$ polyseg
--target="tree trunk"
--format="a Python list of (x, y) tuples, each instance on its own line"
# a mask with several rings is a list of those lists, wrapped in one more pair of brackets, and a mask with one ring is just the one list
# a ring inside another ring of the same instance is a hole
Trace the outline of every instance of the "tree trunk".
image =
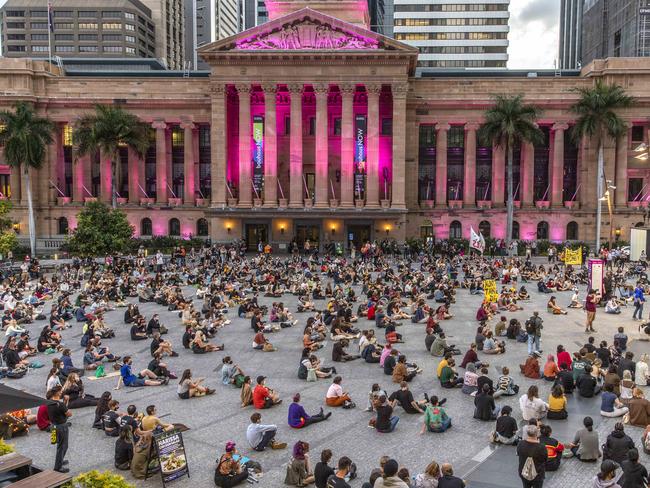
[(507, 209), (506, 236), (506, 252), (510, 252), (510, 245), (512, 241), (512, 234), (514, 215), (514, 206), (513, 183), (513, 145), (512, 141), (508, 141), (507, 144)]
[(597, 192), (597, 205), (596, 209), (597, 213), (596, 218), (596, 225), (595, 248), (594, 252), (595, 256), (598, 256), (600, 249), (600, 244), (602, 217), (602, 204), (601, 197), (603, 196), (604, 170), (604, 155), (603, 138), (601, 137), (598, 144), (597, 187), (596, 194)]
[(116, 190), (117, 170), (116, 159), (113, 155), (110, 160), (111, 170), (111, 198), (112, 208), (115, 209), (117, 208), (117, 194)]
[(30, 176), (29, 167), (26, 167), (24, 172), (26, 193), (27, 193), (28, 213), (28, 226), (30, 245), (30, 255), (32, 258), (36, 258), (36, 233), (34, 215), (33, 203), (32, 198), (31, 181)]

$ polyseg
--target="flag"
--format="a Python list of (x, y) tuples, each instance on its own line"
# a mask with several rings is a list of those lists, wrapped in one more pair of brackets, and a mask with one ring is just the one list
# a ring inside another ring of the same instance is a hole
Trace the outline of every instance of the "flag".
[(54, 32), (53, 12), (53, 10), (51, 2), (48, 2), (47, 6), (48, 8), (48, 27), (50, 32)]
[(485, 240), (481, 233), (477, 234), (471, 226), (470, 248), (474, 248), (482, 254), (485, 249)]

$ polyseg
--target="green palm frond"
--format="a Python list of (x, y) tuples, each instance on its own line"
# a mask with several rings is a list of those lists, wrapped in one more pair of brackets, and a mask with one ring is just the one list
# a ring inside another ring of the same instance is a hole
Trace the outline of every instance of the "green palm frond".
[(4, 146), (6, 160), (8, 165), (17, 168), (22, 167), (25, 172), (28, 168), (40, 169), (44, 163), (48, 144), (53, 142), (52, 133), (55, 125), (48, 119), (38, 116), (30, 103), (20, 102), (14, 106), (14, 111), (0, 111), (0, 144)]
[(537, 106), (524, 103), (523, 95), (494, 95), (494, 106), (485, 111), (485, 121), (479, 130), (479, 137), (483, 144), (505, 147), (519, 143), (526, 142), (537, 144), (543, 141), (543, 133), (535, 123), (541, 114), (541, 109)]

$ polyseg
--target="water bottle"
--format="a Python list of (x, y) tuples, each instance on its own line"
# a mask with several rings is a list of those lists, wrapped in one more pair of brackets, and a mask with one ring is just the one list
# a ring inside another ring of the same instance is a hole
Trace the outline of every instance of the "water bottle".
[(52, 425), (50, 433), (50, 440), (51, 444), (56, 444), (57, 442), (57, 431), (55, 426), (53, 425)]

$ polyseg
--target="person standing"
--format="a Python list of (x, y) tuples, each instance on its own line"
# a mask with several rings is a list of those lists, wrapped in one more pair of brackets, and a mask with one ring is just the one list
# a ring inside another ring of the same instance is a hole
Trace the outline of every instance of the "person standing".
[[(546, 447), (539, 442), (539, 428), (534, 425), (526, 425), (523, 429), (524, 438), (517, 446), (517, 453), (519, 461), (518, 466), (519, 475), (522, 481), (523, 488), (542, 488), (545, 476), (545, 465), (548, 457)], [(528, 458), (531, 458), (534, 468), (534, 472), (529, 467)], [(533, 477), (533, 473), (537, 474)]]
[(637, 282), (636, 287), (634, 291), (633, 298), (634, 307), (633, 320), (642, 320), (643, 307), (645, 301), (643, 288), (639, 282)]
[(528, 335), (528, 354), (531, 355), (535, 352), (540, 353), (542, 352), (541, 347), (541, 331), (543, 328), (543, 319), (539, 316), (539, 312), (535, 311), (531, 317), (526, 322), (526, 331)]
[(585, 310), (587, 314), (585, 333), (596, 332), (593, 327), (593, 323), (595, 319), (596, 315), (596, 308), (599, 298), (594, 289), (590, 289), (590, 290), (586, 298)]
[(56, 453), (54, 470), (61, 473), (66, 473), (70, 471), (67, 466), (68, 462), (64, 459), (68, 449), (69, 433), (69, 426), (68, 419), (72, 414), (61, 400), (62, 394), (62, 387), (56, 386), (50, 392), (52, 402), (47, 406), (48, 416), (53, 427), (56, 431)]

